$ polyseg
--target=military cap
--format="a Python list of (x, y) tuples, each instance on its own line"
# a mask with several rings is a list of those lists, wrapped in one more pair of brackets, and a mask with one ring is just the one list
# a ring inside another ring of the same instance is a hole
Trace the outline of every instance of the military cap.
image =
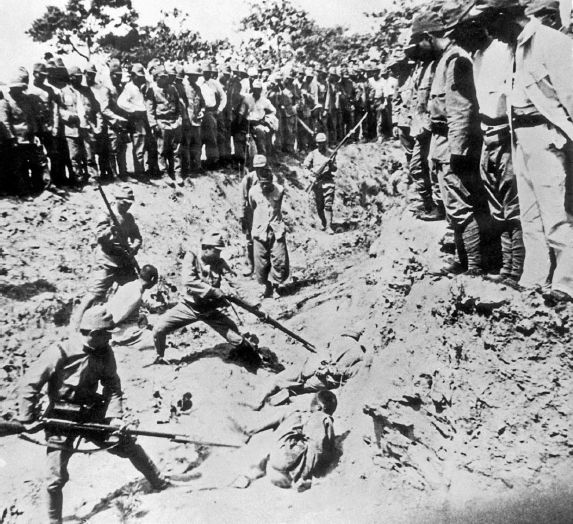
[(33, 65), (33, 71), (34, 73), (47, 74), (47, 68), (46, 64), (42, 62), (38, 62)]
[(168, 74), (164, 66), (162, 65), (158, 65), (152, 68), (152, 73), (155, 78), (158, 78), (162, 76), (168, 76)]
[(217, 230), (213, 230), (206, 233), (203, 237), (201, 241), (202, 246), (211, 247), (221, 249), (225, 247), (225, 243), (223, 239), (223, 236), (221, 232)]
[(254, 80), (252, 85), (252, 89), (262, 89), (263, 87), (263, 85), (261, 81), (257, 79), (255, 80)]
[(476, 0), (448, 0), (443, 5), (440, 10), (443, 25), (441, 29), (437, 30), (448, 30), (453, 28), (465, 20), (466, 20), (469, 14), (476, 3)]
[(88, 63), (84, 69), (85, 74), (86, 73), (90, 73), (97, 74), (97, 70), (95, 64), (91, 63)]
[(314, 72), (312, 68), (308, 67), (305, 70), (305, 76), (309, 77), (313, 77), (314, 76)]
[(315, 140), (316, 143), (323, 143), (327, 141), (327, 139), (326, 134), (321, 132), (316, 135)]
[(256, 154), (253, 158), (253, 167), (256, 168), (261, 167), (265, 167), (267, 164), (267, 159), (265, 155), (260, 154)]
[(14, 73), (9, 83), (10, 87), (27, 87), (29, 80), (29, 76), (28, 72), (26, 68), (20, 65)]
[(411, 30), (411, 36), (443, 30), (443, 22), (438, 13), (431, 11), (426, 11), (428, 12), (418, 14), (413, 18)]
[(176, 77), (179, 79), (183, 79), (185, 75), (185, 73), (184, 66), (180, 64), (176, 64), (175, 67)]
[(124, 185), (119, 187), (115, 195), (116, 200), (134, 202), (134, 199), (135, 200), (133, 191), (131, 187), (127, 185)]
[(174, 64), (172, 63), (166, 63), (164, 67), (165, 69), (166, 74), (170, 76), (172, 75), (175, 76), (176, 74), (176, 69)]
[(186, 64), (185, 67), (185, 74), (190, 75), (194, 75), (199, 76), (203, 73), (199, 65), (195, 64)]
[(526, 5), (525, 10), (525, 15), (530, 16), (534, 15), (543, 11), (550, 11), (559, 12), (560, 8), (560, 4), (559, 0), (532, 0)]
[(249, 77), (255, 77), (259, 75), (259, 72), (257, 67), (249, 67), (247, 73)]
[(122, 73), (122, 68), (120, 63), (118, 59), (113, 59), (109, 62), (109, 66), (110, 74), (118, 73)]
[(142, 64), (138, 63), (136, 63), (132, 65), (131, 70), (131, 74), (133, 74), (137, 76), (140, 76), (145, 77), (145, 70)]
[(80, 322), (79, 329), (82, 331), (95, 331), (108, 330), (114, 328), (113, 316), (108, 312), (104, 306), (98, 305), (89, 309), (84, 313)]
[(71, 76), (82, 76), (82, 73), (79, 67), (75, 66), (71, 66), (68, 70), (68, 75)]

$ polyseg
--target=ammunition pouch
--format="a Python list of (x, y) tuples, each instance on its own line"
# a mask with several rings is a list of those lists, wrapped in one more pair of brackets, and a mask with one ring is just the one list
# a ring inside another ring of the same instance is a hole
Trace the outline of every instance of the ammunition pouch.
[(80, 423), (92, 422), (100, 422), (104, 420), (108, 402), (103, 396), (97, 393), (81, 396), (73, 387), (65, 386), (60, 392), (60, 399), (52, 403), (48, 408), (45, 414), (46, 417)]

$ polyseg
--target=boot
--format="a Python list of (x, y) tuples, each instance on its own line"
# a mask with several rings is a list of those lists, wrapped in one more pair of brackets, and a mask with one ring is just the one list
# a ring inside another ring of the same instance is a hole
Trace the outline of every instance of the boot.
[(245, 269), (243, 272), (243, 276), (251, 276), (254, 271), (254, 264), (253, 245), (253, 241), (248, 241), (246, 245), (245, 260)]
[(62, 489), (60, 488), (58, 489), (48, 489), (48, 512), (49, 524), (62, 524), (63, 496)]
[(154, 490), (162, 490), (169, 487), (169, 482), (160, 472), (155, 464), (139, 444), (134, 443), (132, 450), (130, 450), (129, 458), (134, 467), (144, 475)]
[(523, 232), (520, 224), (514, 226), (511, 230), (512, 258), (511, 278), (519, 283), (519, 281), (523, 272), (523, 268), (525, 255), (525, 248), (523, 242)]
[(438, 206), (434, 206), (429, 210), (419, 214), (417, 218), (424, 221), (437, 221), (445, 219), (445, 212), (443, 207)]
[(333, 232), (332, 223), (333, 214), (332, 210), (326, 210), (324, 211), (325, 221), (325, 229), (329, 231), (329, 232)]
[(501, 234), (502, 267), (499, 274), (501, 279), (508, 277), (512, 275), (513, 261), (512, 231), (507, 227)]
[(470, 223), (466, 225), (461, 234), (464, 249), (467, 260), (467, 273), (476, 275), (483, 273), (480, 240), (480, 234), (479, 227), (476, 220), (472, 219)]

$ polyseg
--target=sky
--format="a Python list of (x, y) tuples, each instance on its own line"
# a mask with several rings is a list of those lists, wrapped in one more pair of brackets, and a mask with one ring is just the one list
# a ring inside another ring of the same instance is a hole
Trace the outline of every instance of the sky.
[[(39, 59), (48, 48), (32, 41), (25, 33), (33, 21), (43, 14), (47, 5), (65, 6), (68, 0), (0, 0), (0, 65), (1, 77), (5, 77), (5, 72), (14, 70), (19, 64), (28, 66)], [(208, 39), (228, 37), (236, 30), (239, 21), (248, 11), (249, 2), (242, 0), (132, 0), (133, 7), (140, 14), (140, 24), (151, 25), (157, 22), (162, 9), (169, 11), (176, 7), (191, 14), (191, 27)], [(390, 5), (392, 0), (294, 0), (295, 4), (306, 10), (322, 26), (343, 25), (356, 32), (368, 30), (369, 22), (363, 13), (379, 10)]]

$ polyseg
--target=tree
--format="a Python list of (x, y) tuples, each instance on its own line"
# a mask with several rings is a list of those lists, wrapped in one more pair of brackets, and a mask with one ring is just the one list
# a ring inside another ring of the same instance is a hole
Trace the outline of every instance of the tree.
[(60, 54), (74, 52), (89, 60), (94, 52), (101, 48), (102, 44), (113, 39), (117, 45), (124, 39), (133, 39), (136, 32), (138, 15), (133, 9), (130, 0), (69, 0), (65, 8), (61, 9), (55, 6), (48, 6), (44, 15), (33, 22), (31, 27), (27, 32), (35, 41), (54, 45)]
[(211, 56), (231, 47), (227, 40), (218, 40), (211, 42), (202, 39), (199, 33), (188, 29), (189, 14), (174, 8), (172, 11), (162, 11), (160, 21), (154, 26), (143, 26), (139, 28), (134, 39), (127, 39), (117, 42), (112, 39), (108, 41), (107, 51), (114, 57), (118, 57), (121, 61), (147, 63), (153, 58), (172, 61), (185, 61), (201, 59)]

